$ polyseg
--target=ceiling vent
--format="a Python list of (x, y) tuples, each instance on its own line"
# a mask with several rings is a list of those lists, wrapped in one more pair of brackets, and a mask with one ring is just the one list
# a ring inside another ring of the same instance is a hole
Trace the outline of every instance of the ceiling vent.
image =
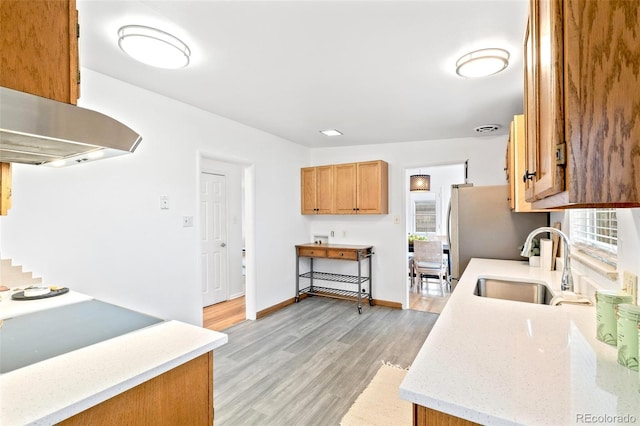
[(489, 134), (495, 132), (501, 128), (501, 126), (497, 124), (486, 124), (474, 128), (474, 129), (477, 133), (484, 134)]

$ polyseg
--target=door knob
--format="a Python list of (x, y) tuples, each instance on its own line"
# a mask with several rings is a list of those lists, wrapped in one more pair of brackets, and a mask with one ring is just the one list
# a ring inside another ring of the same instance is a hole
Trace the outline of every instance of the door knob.
[(226, 247), (226, 242), (225, 244), (224, 242), (219, 245), (222, 247)]

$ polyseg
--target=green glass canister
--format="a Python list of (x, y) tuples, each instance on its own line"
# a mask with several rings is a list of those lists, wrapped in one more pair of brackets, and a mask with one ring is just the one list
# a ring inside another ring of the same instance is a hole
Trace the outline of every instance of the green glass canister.
[(613, 346), (617, 345), (617, 331), (616, 306), (620, 304), (631, 303), (632, 298), (629, 294), (614, 291), (604, 290), (597, 290), (595, 294), (596, 302), (596, 313), (597, 327), (596, 336), (598, 340)]
[(617, 337), (618, 363), (627, 367), (638, 372), (638, 327), (640, 323), (640, 306), (629, 304), (619, 304), (617, 308)]

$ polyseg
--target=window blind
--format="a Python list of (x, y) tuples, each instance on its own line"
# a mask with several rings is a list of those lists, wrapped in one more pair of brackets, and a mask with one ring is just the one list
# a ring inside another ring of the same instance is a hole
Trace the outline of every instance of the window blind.
[(570, 211), (571, 233), (572, 242), (584, 247), (589, 254), (600, 251), (607, 255), (613, 255), (614, 259), (617, 252), (617, 224), (616, 209), (576, 209)]
[(426, 201), (416, 201), (414, 210), (415, 216), (415, 232), (436, 232), (436, 200), (428, 200)]

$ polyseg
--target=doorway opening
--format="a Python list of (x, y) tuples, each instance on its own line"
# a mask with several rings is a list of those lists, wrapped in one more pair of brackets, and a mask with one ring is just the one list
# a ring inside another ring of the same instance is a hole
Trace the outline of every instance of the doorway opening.
[(246, 231), (254, 228), (250, 225), (253, 219), (251, 198), (252, 192), (253, 167), (245, 164), (201, 157), (199, 180), (199, 259), (203, 314), (203, 326), (218, 330), (256, 316), (251, 311), (252, 289), (248, 278), (251, 274), (251, 264), (247, 262), (247, 248), (252, 245), (253, 234)]
[[(465, 162), (452, 164), (438, 165), (429, 165), (406, 169), (404, 180), (406, 223), (405, 234), (407, 238), (407, 268), (404, 280), (408, 294), (408, 309), (437, 313), (441, 313), (450, 295), (450, 287), (446, 284), (441, 283), (438, 277), (416, 273), (413, 267), (413, 241), (418, 240), (438, 240), (442, 241), (446, 269), (450, 273), (450, 262), (448, 250), (448, 211), (452, 184), (465, 183), (466, 171)], [(410, 191), (410, 178), (414, 175), (430, 175), (430, 190)]]

